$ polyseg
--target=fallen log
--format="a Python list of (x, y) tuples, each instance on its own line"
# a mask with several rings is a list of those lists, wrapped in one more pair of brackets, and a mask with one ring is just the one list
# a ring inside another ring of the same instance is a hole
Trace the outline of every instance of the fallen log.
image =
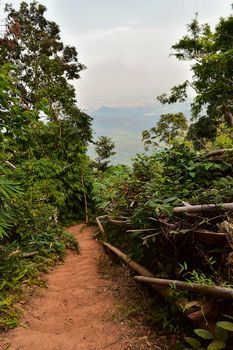
[(128, 219), (129, 218), (123, 217), (117, 217), (119, 218), (112, 217), (108, 215), (108, 217), (107, 215), (109, 221), (114, 224), (120, 225), (124, 224), (122, 225), (127, 225), (129, 224)]
[(141, 282), (152, 284), (162, 287), (174, 287), (181, 290), (189, 290), (189, 291), (207, 295), (209, 295), (215, 298), (220, 299), (229, 300), (233, 300), (233, 289), (229, 288), (225, 288), (217, 286), (213, 286), (202, 284), (194, 283), (190, 283), (177, 280), (173, 280), (165, 279), (155, 278), (140, 276), (135, 276), (134, 279)]
[[(115, 247), (110, 244), (106, 242), (102, 242), (102, 244), (113, 252), (118, 256), (124, 260), (132, 269), (141, 275), (148, 277), (155, 277), (155, 275), (151, 272), (134, 261), (128, 256)], [(157, 291), (161, 292), (159, 287), (157, 287), (154, 285), (151, 287)]]
[(191, 205), (178, 207), (174, 207), (173, 209), (173, 213), (190, 213), (207, 212), (219, 210), (223, 210), (227, 211), (229, 210), (233, 210), (233, 203), (223, 203), (219, 204), (211, 204), (195, 205)]
[(120, 225), (124, 225), (129, 223), (125, 220), (118, 220), (109, 218), (109, 221), (113, 224)]
[(227, 148), (225, 149), (220, 149), (209, 152), (204, 154), (204, 157), (207, 158), (214, 156), (224, 155), (222, 154), (226, 153), (233, 152), (233, 149), (231, 148)]
[[(195, 326), (209, 329), (210, 324), (213, 320), (213, 308), (217, 313), (217, 306), (211, 301), (206, 300), (201, 302), (199, 301), (193, 301), (191, 302), (186, 299), (182, 299), (174, 302), (183, 312), (184, 314)], [(137, 263), (130, 258), (125, 254), (115, 247), (110, 244), (106, 242), (101, 243), (121, 258), (135, 271), (141, 275), (153, 280), (155, 279), (155, 275), (148, 270)], [(158, 293), (163, 297), (167, 297), (170, 296), (172, 291), (168, 289), (162, 288), (158, 284), (157, 286), (153, 283), (149, 283), (150, 287), (152, 287)], [(197, 311), (193, 312), (192, 308), (193, 306), (199, 309)], [(202, 311), (207, 310), (208, 312)]]
[(105, 232), (101, 222), (100, 219), (103, 219), (107, 217), (107, 215), (101, 215), (103, 216), (96, 217), (96, 222), (100, 230), (104, 237), (105, 237)]

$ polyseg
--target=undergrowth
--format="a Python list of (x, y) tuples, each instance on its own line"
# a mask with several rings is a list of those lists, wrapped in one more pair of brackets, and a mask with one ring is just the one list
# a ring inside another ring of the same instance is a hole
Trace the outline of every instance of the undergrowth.
[(45, 282), (41, 278), (41, 272), (48, 272), (59, 260), (63, 260), (65, 256), (65, 249), (68, 248), (73, 249), (78, 252), (79, 248), (78, 243), (73, 236), (61, 228), (58, 228), (47, 232), (43, 232), (20, 242), (21, 241), (6, 242), (0, 246), (0, 329), (3, 330), (13, 328), (19, 324), (20, 314), (20, 308), (16, 305), (23, 297), (27, 290), (34, 285), (41, 286), (45, 286)]
[[(233, 219), (232, 212), (221, 210), (221, 203), (233, 202), (231, 186), (233, 177), (233, 167), (231, 158), (217, 159), (207, 159), (203, 153), (198, 153), (187, 144), (183, 143), (161, 151), (156, 151), (150, 155), (138, 155), (134, 161), (131, 169), (126, 167), (111, 167), (105, 172), (99, 175), (94, 184), (94, 197), (100, 215), (106, 214), (106, 218), (101, 220), (106, 233), (104, 238), (137, 262), (149, 269), (158, 278), (185, 281), (190, 284), (195, 283), (211, 286), (215, 285), (232, 288), (233, 282), (232, 255), (232, 245), (230, 238), (220, 241), (208, 240), (206, 232), (219, 234), (225, 221), (232, 228)], [(174, 333), (192, 333), (193, 327), (186, 317), (187, 311), (182, 305), (181, 301), (186, 301), (189, 314), (200, 311), (201, 304), (205, 302), (203, 295), (191, 292), (183, 292), (170, 288), (169, 296), (164, 300), (158, 300), (156, 311), (151, 308), (151, 318), (162, 328)], [(216, 210), (197, 213), (174, 213), (172, 208), (184, 206), (208, 203), (218, 205)], [(215, 308), (217, 314), (209, 315), (215, 323), (221, 319), (220, 309)], [(210, 325), (203, 315), (202, 319), (203, 327)], [(199, 305), (192, 307), (193, 300)]]

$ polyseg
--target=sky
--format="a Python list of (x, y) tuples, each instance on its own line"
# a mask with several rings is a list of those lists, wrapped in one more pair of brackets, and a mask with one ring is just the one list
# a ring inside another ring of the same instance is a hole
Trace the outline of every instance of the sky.
[[(209, 23), (214, 26), (220, 17), (230, 15), (232, 11), (231, 6), (232, 0), (112, 0), (40, 0), (47, 8), (47, 18), (54, 21), (60, 26), (62, 39), (65, 44), (74, 45), (79, 53), (79, 60), (88, 67), (81, 75), (81, 79), (76, 82), (78, 106), (86, 111), (92, 111), (104, 106), (114, 107), (123, 106), (135, 106), (152, 104), (156, 101), (156, 97), (162, 93), (168, 91), (170, 87), (191, 77), (188, 63), (180, 62), (170, 56), (172, 44), (176, 43), (186, 32), (186, 26), (198, 11), (201, 23)], [(1, 0), (1, 19), (4, 19), (3, 6), (6, 1)], [(20, 1), (12, 0), (13, 7), (17, 7)]]

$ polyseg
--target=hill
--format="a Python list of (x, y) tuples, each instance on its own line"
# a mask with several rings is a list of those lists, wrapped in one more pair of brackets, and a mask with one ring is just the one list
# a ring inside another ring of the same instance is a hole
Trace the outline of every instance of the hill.
[[(95, 139), (102, 135), (107, 136), (112, 138), (116, 145), (116, 155), (112, 157), (112, 163), (115, 164), (119, 163), (128, 164), (130, 163), (130, 159), (134, 157), (137, 153), (143, 152), (144, 148), (141, 139), (142, 131), (153, 127), (157, 122), (161, 114), (171, 112), (183, 112), (188, 118), (190, 113), (190, 103), (185, 103), (168, 106), (163, 106), (159, 103), (155, 103), (154, 105), (131, 106), (117, 107), (110, 107), (104, 106), (94, 111), (88, 111), (88, 114), (93, 117), (93, 121), (94, 139)], [(90, 145), (89, 153), (92, 158), (95, 157), (94, 151), (94, 147)]]

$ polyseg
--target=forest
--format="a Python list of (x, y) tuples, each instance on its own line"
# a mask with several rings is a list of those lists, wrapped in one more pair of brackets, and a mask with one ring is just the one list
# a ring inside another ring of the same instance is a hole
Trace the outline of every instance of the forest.
[[(141, 133), (146, 151), (132, 159), (132, 166), (111, 165), (110, 158), (114, 153), (114, 142), (105, 135), (94, 141), (92, 126), (92, 118), (78, 107), (73, 82), (80, 78), (80, 72), (86, 68), (79, 60), (76, 48), (62, 43), (59, 25), (46, 19), (46, 7), (35, 1), (29, 4), (23, 1), (17, 11), (12, 5), (5, 6), (6, 26), (0, 40), (0, 154), (1, 161), (0, 196), (0, 327), (3, 332), (19, 325), (20, 315), (17, 304), (25, 290), (25, 286), (37, 285), (42, 286), (41, 272), (47, 272), (60, 260), (64, 260), (66, 248), (79, 252), (79, 242), (64, 228), (78, 222), (97, 223), (98, 230), (95, 237), (106, 246), (106, 251), (113, 250), (128, 263), (147, 270), (136, 270), (135, 280), (152, 287), (160, 297), (154, 300), (160, 305), (159, 312), (153, 314), (154, 321), (163, 331), (176, 334), (179, 339), (176, 349), (232, 349), (233, 323), (233, 149), (233, 17), (220, 18), (214, 30), (209, 24), (200, 24), (197, 14), (187, 27), (187, 34), (171, 47), (172, 54), (178, 60), (189, 62), (193, 80), (182, 82), (156, 98), (161, 104), (168, 105), (185, 101), (191, 88), (196, 93), (191, 106), (191, 121), (182, 112), (162, 114), (157, 124), (152, 128)], [(95, 144), (97, 156), (95, 160), (89, 158), (87, 152), (90, 142)]]

